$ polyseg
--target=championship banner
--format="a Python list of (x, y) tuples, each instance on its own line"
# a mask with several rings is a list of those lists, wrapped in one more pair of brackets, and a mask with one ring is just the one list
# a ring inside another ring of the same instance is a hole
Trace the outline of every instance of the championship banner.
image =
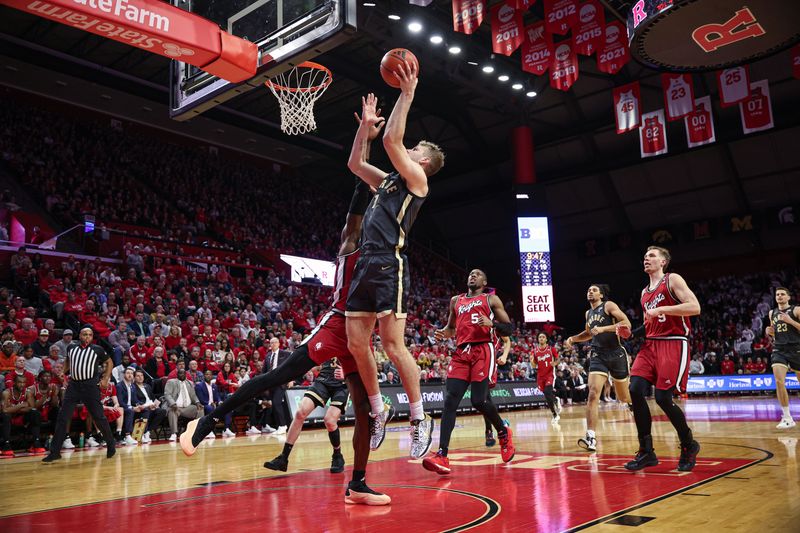
[(529, 8), (535, 4), (536, 0), (516, 0), (516, 9), (522, 11), (523, 13), (529, 9)]
[(770, 98), (768, 80), (761, 80), (750, 83), (750, 97), (739, 104), (742, 121), (743, 131), (746, 134), (762, 131), (773, 128), (774, 124)]
[(642, 125), (640, 128), (640, 149), (642, 158), (657, 156), (668, 153), (668, 147), (666, 133), (666, 123), (663, 108), (656, 111), (642, 115)]
[(688, 147), (692, 148), (716, 142), (711, 100), (710, 96), (706, 96), (695, 100), (695, 110), (684, 118)]
[(574, 49), (573, 39), (569, 39), (556, 44), (550, 68), (550, 85), (554, 88), (563, 91), (568, 91), (579, 77), (578, 62), (578, 57)]
[(578, 0), (544, 0), (544, 13), (546, 28), (547, 31), (552, 34), (564, 35), (568, 33), (570, 29), (576, 26), (578, 22)]
[(592, 55), (603, 45), (604, 39), (605, 15), (603, 7), (600, 5), (598, 0), (587, 0), (580, 5), (579, 10), (579, 23), (577, 27), (574, 31), (574, 37), (576, 53), (587, 56)]
[(800, 79), (800, 45), (796, 45), (792, 50), (792, 54), (793, 74), (794, 78)]
[(491, 22), (492, 46), (493, 52), (509, 56), (522, 44), (523, 39), (522, 30), (523, 26), (522, 17), (522, 12), (515, 10), (516, 0), (505, 0), (505, 1), (492, 7), (491, 10)]
[(665, 73), (661, 75), (662, 86), (664, 94), (666, 114), (669, 121), (677, 120), (686, 116), (694, 111), (693, 81), (690, 74), (677, 74)]
[(603, 44), (597, 51), (597, 57), (598, 69), (602, 72), (610, 74), (616, 74), (630, 59), (630, 53), (625, 32), (625, 27), (619, 22), (614, 21), (605, 26), (604, 34), (605, 36)]
[(741, 66), (720, 71), (717, 76), (720, 96), (720, 102), (722, 107), (729, 107), (743, 101), (749, 97), (750, 92), (749, 71), (747, 66)]
[[(492, 401), (497, 407), (514, 408), (542, 405), (545, 403), (543, 392), (538, 389), (536, 381), (524, 381), (498, 382), (494, 389), (490, 389)], [(405, 417), (410, 416), (410, 408), (407, 395), (402, 385), (386, 385), (381, 384), (380, 388), (383, 402), (394, 407), (396, 416)], [(420, 387), (423, 401), (427, 411), (434, 414), (440, 414), (444, 408), (445, 391), (443, 383), (421, 383)], [(296, 412), (303, 397), (308, 388), (302, 387), (294, 387), (286, 390), (287, 401), (292, 418)], [(322, 422), (327, 408), (316, 407), (310, 414), (306, 420), (307, 424)], [(471, 391), (467, 390), (459, 405), (459, 411), (475, 412), (471, 404)], [(352, 406), (352, 400), (349, 398), (343, 417), (348, 420), (354, 419), (354, 412)]]
[(640, 86), (638, 81), (632, 83), (614, 88), (613, 93), (617, 134), (625, 133), (634, 129), (638, 129), (641, 125), (641, 103)]
[(522, 62), (522, 69), (527, 72), (540, 76), (547, 72), (551, 62), (553, 46), (552, 36), (546, 32), (544, 22), (539, 22), (525, 27), (525, 39), (523, 43), (521, 52)]
[(485, 0), (453, 0), (452, 6), (453, 8), (453, 25), (454, 31), (466, 34), (472, 34), (479, 28), (483, 21), (486, 13), (486, 5)]

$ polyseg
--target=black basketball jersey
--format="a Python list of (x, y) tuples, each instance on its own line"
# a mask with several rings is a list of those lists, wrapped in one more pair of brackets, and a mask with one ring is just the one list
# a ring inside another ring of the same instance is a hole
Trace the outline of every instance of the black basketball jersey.
[(790, 305), (787, 309), (783, 310), (776, 308), (772, 310), (771, 324), (774, 330), (774, 345), (789, 345), (800, 344), (800, 332), (792, 325), (778, 319), (778, 315), (782, 312), (785, 312), (794, 318), (793, 314), (795, 306)]
[(328, 360), (321, 364), (319, 373), (315, 379), (315, 382), (319, 382), (330, 387), (340, 387), (345, 386), (345, 382), (343, 380), (339, 380), (334, 377), (334, 372), (338, 364), (336, 358)]
[[(588, 328), (609, 326), (615, 324), (614, 318), (605, 312), (605, 302), (595, 308), (588, 311), (587, 322)], [(615, 348), (620, 346), (619, 339), (615, 332), (606, 332), (593, 336), (591, 342), (591, 346), (595, 348)]]
[(404, 254), (408, 243), (408, 235), (422, 205), (426, 198), (417, 196), (410, 192), (405, 182), (398, 173), (394, 172), (386, 176), (379, 186), (373, 200), (366, 212), (363, 220), (361, 249), (363, 254), (399, 251)]

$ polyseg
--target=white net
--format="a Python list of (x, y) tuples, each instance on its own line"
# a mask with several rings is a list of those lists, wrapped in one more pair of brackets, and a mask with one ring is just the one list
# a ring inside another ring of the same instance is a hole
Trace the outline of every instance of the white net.
[(277, 99), (280, 107), (281, 119), (281, 130), (287, 135), (300, 135), (317, 129), (314, 114), (314, 103), (319, 99), (329, 86), (332, 80), (331, 72), (326, 68), (315, 63), (305, 62), (273, 78), (265, 84)]

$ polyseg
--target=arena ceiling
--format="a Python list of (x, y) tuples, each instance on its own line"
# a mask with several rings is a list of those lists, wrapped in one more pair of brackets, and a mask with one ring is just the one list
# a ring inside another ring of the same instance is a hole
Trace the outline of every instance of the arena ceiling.
[[(344, 168), (355, 127), (352, 116), (365, 92), (376, 91), (388, 112), (396, 93), (382, 82), (377, 68), (382, 56), (391, 47), (410, 47), (421, 60), (421, 79), (407, 129), (407, 139), (430, 138), (443, 146), (449, 155), (446, 168), (433, 184), (431, 198), (416, 229), (417, 239), (451, 253), (455, 262), (514, 272), (507, 259), (488, 252), (499, 246), (515, 248), (510, 129), (527, 124), (533, 129), (537, 177), (544, 189), (555, 245), (571, 246), (582, 239), (653, 227), (667, 220), (672, 223), (696, 219), (699, 213), (710, 216), (744, 212), (789, 200), (800, 201), (799, 109), (797, 103), (800, 81), (792, 78), (790, 56), (785, 51), (751, 66), (751, 79), (769, 79), (777, 128), (744, 139), (737, 109), (719, 109), (715, 74), (694, 75), (697, 95), (712, 95), (718, 142), (708, 147), (688, 151), (682, 128), (670, 128), (670, 155), (644, 162), (640, 159), (637, 133), (615, 134), (611, 88), (635, 80), (641, 81), (645, 111), (664, 107), (659, 73), (631, 61), (616, 77), (599, 72), (593, 58), (581, 58), (579, 79), (568, 93), (549, 88), (547, 79), (521, 73), (519, 51), (510, 57), (490, 57), (490, 28), (487, 20), (472, 37), (453, 33), (451, 0), (436, 0), (426, 8), (409, 6), (407, 0), (378, 1), (376, 7), (359, 9), (359, 32), (352, 41), (317, 58), (334, 72), (334, 83), (317, 105), (318, 130), (313, 138), (289, 138), (274, 127), (279, 115), (275, 99), (265, 90), (253, 90), (206, 114), (215, 122), (250, 129), (286, 147), (282, 159), (291, 159), (304, 174), (348, 195), (350, 179)], [(166, 104), (169, 60), (119, 43), (0, 6), (0, 54)], [(435, 29), (464, 49), (458, 59), (428, 42), (427, 37)], [(629, 1), (605, 0), (607, 18), (627, 13)], [(525, 83), (525, 91), (515, 91), (495, 78), (502, 71)], [(542, 2), (537, 2), (526, 16), (526, 24), (542, 19)], [(420, 20), (426, 30), (415, 36), (405, 27), (410, 19)], [(491, 60), (497, 69), (492, 77), (483, 73), (479, 67)], [(399, 22), (387, 19), (390, 9), (403, 15)], [(463, 219), (474, 220), (479, 212), (479, 227), (463, 224)], [(534, 99), (524, 96), (530, 89), (538, 93)]]

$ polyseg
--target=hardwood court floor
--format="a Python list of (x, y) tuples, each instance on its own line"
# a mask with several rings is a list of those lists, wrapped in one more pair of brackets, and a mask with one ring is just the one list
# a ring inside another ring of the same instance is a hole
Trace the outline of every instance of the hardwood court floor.
[[(393, 423), (382, 448), (373, 454), (368, 473), (368, 484), (394, 498), (390, 507), (346, 506), (343, 502), (344, 486), (351, 474), (329, 474), (330, 447), (325, 430), (305, 431), (293, 451), (287, 475), (266, 470), (260, 465), (281, 451), (284, 438), (264, 436), (221, 439), (204, 443), (193, 458), (185, 458), (175, 443), (120, 448), (116, 458), (105, 460), (105, 450), (65, 452), (63, 461), (43, 466), (38, 456), (0, 460), (0, 532), (73, 531), (110, 527), (128, 531), (214, 531), (222, 527), (229, 531), (464, 531), (560, 531), (582, 529), (613, 532), (640, 531), (798, 531), (800, 500), (797, 448), (800, 426), (784, 432), (774, 428), (780, 416), (774, 397), (690, 399), (682, 403), (703, 450), (694, 473), (675, 472), (678, 449), (674, 432), (656, 406), (652, 404), (659, 466), (634, 474), (621, 468), (637, 448), (632, 417), (619, 404), (601, 404), (598, 453), (590, 455), (576, 447), (576, 440), (583, 435), (585, 406), (565, 406), (560, 425), (554, 426), (545, 410), (504, 412), (514, 428), (517, 456), (508, 466), (501, 463), (498, 449), (483, 446), (483, 420), (475, 416), (459, 418), (451, 445), (452, 476), (439, 477), (407, 458), (408, 438), (406, 422)], [(347, 448), (353, 430), (342, 428), (343, 449), (349, 465), (353, 452)]]

